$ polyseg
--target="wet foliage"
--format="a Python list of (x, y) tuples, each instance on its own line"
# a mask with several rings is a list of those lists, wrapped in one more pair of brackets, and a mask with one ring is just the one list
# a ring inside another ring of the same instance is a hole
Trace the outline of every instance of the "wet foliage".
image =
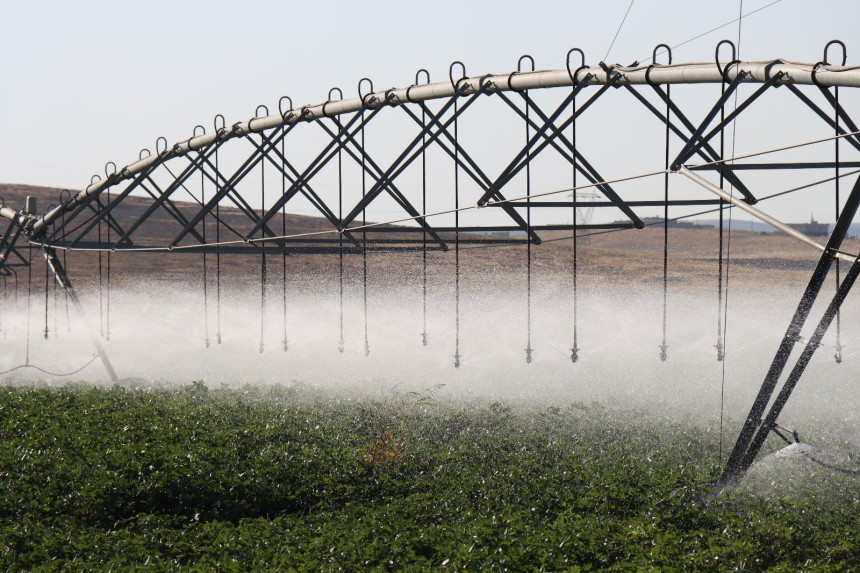
[(620, 569), (856, 570), (860, 565), (860, 518), (853, 497), (808, 494), (791, 500), (732, 493), (705, 505), (698, 500), (715, 476), (715, 437), (701, 429), (578, 404), (540, 410), (514, 409), (501, 404), (441, 405), (430, 395), (401, 394), (382, 400), (334, 399), (296, 388), (210, 390), (199, 381), (181, 389), (101, 389), (82, 386), (57, 389), (0, 388), (0, 568), (17, 572), (38, 569), (131, 569), (310, 570), (403, 569), (561, 570)]

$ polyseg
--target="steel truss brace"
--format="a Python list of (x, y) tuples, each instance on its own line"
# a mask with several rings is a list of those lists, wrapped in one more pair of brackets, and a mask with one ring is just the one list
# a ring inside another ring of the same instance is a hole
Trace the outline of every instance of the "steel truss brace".
[[(691, 138), (685, 134), (669, 119), (640, 93), (631, 86), (623, 86), (664, 124), (668, 123), (670, 130), (686, 144), (690, 144)], [(723, 163), (717, 163), (710, 168), (723, 174), (727, 181), (740, 191), (751, 205), (758, 201), (738, 177), (733, 172), (735, 165), (730, 167)], [(664, 91), (657, 86), (652, 85), (652, 87), (665, 103), (669, 106), (671, 111), (691, 133), (695, 133), (696, 128)], [(724, 159), (705, 140), (694, 153), (709, 163)]]
[[(846, 136), (849, 132), (839, 125), (805, 94), (796, 87), (787, 82), (786, 87), (822, 119), (825, 123), (836, 131), (848, 143), (860, 152), (860, 136), (856, 135), (852, 136)], [(857, 130), (850, 118), (844, 111), (840, 112), (841, 107), (836, 111), (853, 132)]]
[[(610, 200), (611, 204), (623, 212), (631, 221), (636, 228), (643, 228), (644, 224), (631, 208), (630, 202), (624, 201), (620, 197), (608, 183), (600, 183), (605, 180), (596, 170), (563, 134), (565, 129), (577, 118), (601, 95), (611, 86), (604, 86), (584, 104), (560, 127), (554, 127), (552, 135), (541, 135), (545, 140), (533, 153), (527, 154), (525, 160), (510, 171), (505, 183), (518, 173), (535, 157), (549, 145), (553, 147), (562, 157), (576, 167), (577, 171), (581, 174)], [(499, 97), (533, 128), (538, 129), (537, 124), (521, 110), (503, 93), (499, 92)], [(529, 108), (536, 112), (542, 121), (546, 122), (550, 121), (541, 109), (525, 94), (521, 93)], [(571, 102), (573, 98), (569, 98), (563, 106)], [(563, 143), (567, 150), (562, 149), (559, 142)], [(485, 203), (484, 206), (492, 206), (492, 203)], [(536, 203), (530, 202), (530, 206), (534, 207)]]
[[(445, 114), (453, 106), (466, 90), (465, 86), (456, 91), (454, 95), (445, 102), (437, 116), (426, 110), (430, 114), (431, 122), (426, 124), (379, 178), (356, 205), (342, 220), (342, 226), (348, 225), (356, 219), (382, 192), (397, 177), (433, 142), (437, 140), (443, 132), (444, 128), (452, 123), (470, 107), (480, 94), (480, 92), (473, 95), (443, 126), (438, 122), (438, 118)], [(433, 132), (433, 125), (438, 125), (439, 129)]]
[(378, 106), (365, 118), (362, 113), (373, 103), (369, 97), (361, 107), (341, 129), (337, 137), (332, 139), (291, 185), (260, 219), (259, 225), (252, 229), (251, 234), (259, 230), (259, 226), (267, 222), (278, 213), (285, 204), (301, 191), (307, 182), (323, 169), (345, 146), (347, 140), (341, 140), (342, 136), (352, 130), (352, 134), (357, 133), (382, 110), (383, 106)]
[[(240, 167), (227, 179), (216, 170), (216, 176), (225, 181), (224, 185), (209, 199), (204, 207), (195, 214), (172, 241), (169, 246), (174, 247), (214, 209), (226, 196), (238, 206), (236, 199), (235, 186), (259, 164), (263, 161), (266, 152), (276, 147), (297, 124), (287, 125), (283, 124), (268, 136), (263, 135), (264, 140), (263, 151), (256, 147), (250, 157), (244, 161)], [(273, 236), (272, 230), (266, 229)]]
[[(68, 246), (74, 246), (86, 236), (105, 217), (110, 215), (114, 208), (123, 202), (128, 195), (138, 187), (145, 189), (149, 195), (153, 196), (152, 192), (143, 185), (144, 181), (152, 182), (151, 175), (160, 165), (165, 165), (168, 157), (168, 151), (164, 150), (152, 164), (138, 174), (129, 185), (117, 196), (95, 217), (72, 229), (66, 231), (67, 235), (76, 232), (83, 226), (86, 226)], [(132, 245), (130, 235), (137, 226), (157, 209), (157, 205), (153, 205), (150, 210), (128, 231), (119, 233), (120, 239), (115, 243), (127, 242)], [(209, 153), (213, 153), (227, 140), (219, 138), (197, 151), (197, 160)], [(111, 185), (106, 184), (96, 193), (88, 195), (78, 208), (69, 218), (69, 222), (89, 204)], [(189, 168), (183, 171), (179, 184), (191, 175), (193, 169)], [(52, 235), (52, 242), (56, 239), (57, 233), (63, 230), (62, 226)], [(167, 189), (172, 192), (173, 185)], [(160, 204), (160, 200), (156, 199), (156, 203)], [(74, 198), (68, 201), (73, 202)]]
[[(794, 345), (799, 339), (800, 332), (825, 281), (828, 273), (860, 205), (860, 177), (855, 183), (791, 320), (739, 435), (716, 486), (716, 492), (736, 484), (746, 473), (759, 451), (770, 428), (762, 417), (788, 361)], [(804, 369), (816, 347), (808, 345), (791, 376), (784, 386), (779, 398), (767, 419), (777, 416)], [(846, 286), (844, 282), (828, 309), (828, 313), (837, 311), (852, 285), (853, 279)], [(815, 333), (822, 336), (833, 317), (826, 314)], [(851, 272), (856, 272), (857, 263), (855, 259)]]
[(0, 268), (7, 266), (10, 255), (15, 255), (21, 262), (22, 266), (27, 266), (31, 263), (14, 247), (23, 232), (23, 226), (16, 218), (10, 220), (9, 224), (0, 241)]
[[(276, 147), (272, 150), (284, 165), (279, 164), (269, 154), (265, 154), (266, 160), (274, 166), (281, 175), (307, 199), (336, 230), (340, 227), (338, 218), (324, 202), (309, 184), (309, 177), (301, 185), (302, 176)], [(241, 236), (245, 239), (250, 239), (262, 228), (267, 228), (266, 224), (279, 210), (270, 210), (261, 217), (254, 214), (255, 227), (250, 231)], [(357, 247), (359, 242), (349, 233), (344, 233), (345, 237)], [(262, 146), (257, 145), (249, 136), (249, 141), (263, 153)], [(295, 193), (289, 197), (295, 197)], [(284, 205), (289, 202), (285, 200)], [(289, 174), (285, 169), (289, 170)]]
[[(491, 184), (491, 180), (470, 155), (455, 139), (447, 129), (453, 121), (446, 122), (444, 126), (440, 125), (438, 117), (434, 115), (424, 103), (419, 103), (425, 116), (430, 118), (431, 124), (435, 122), (440, 128), (444, 137), (453, 148), (449, 148), (447, 144), (440, 139), (435, 142), (482, 190), (486, 191)], [(503, 211), (517, 224), (519, 229), (526, 233), (530, 241), (535, 244), (541, 244), (541, 239), (513, 207), (503, 204)], [(416, 114), (404, 106), (404, 111), (420, 126), (421, 121)], [(496, 191), (494, 198), (500, 201), (506, 201), (501, 191)], [(411, 160), (417, 157), (417, 153)]]
[[(163, 162), (153, 162), (153, 169), (146, 169), (124, 190), (111, 203), (106, 206), (105, 210), (108, 214), (117, 206), (137, 187), (144, 189), (154, 200), (153, 204), (124, 232), (114, 244), (114, 248), (125, 241), (131, 243), (130, 235), (160, 207), (167, 201), (169, 196), (192, 175), (194, 171), (204, 160), (207, 155), (215, 152), (226, 140), (220, 139), (213, 141), (210, 145), (200, 150), (191, 165), (187, 166), (173, 182), (164, 191), (158, 190), (162, 193), (158, 198), (143, 182), (148, 181), (158, 189), (151, 177), (155, 167), (160, 166)], [(74, 248), (100, 221), (100, 217), (90, 221), (86, 228), (68, 245)], [(175, 218), (175, 214), (168, 209), (165, 210)], [(72, 231), (77, 231), (78, 227)]]
[(95, 333), (89, 327), (83, 307), (78, 297), (76, 292), (68, 278), (66, 271), (61, 262), (54, 249), (50, 247), (42, 247), (41, 251), (60, 286), (69, 297), (83, 322), (98, 355), (111, 381), (116, 384), (119, 380), (103, 346)]
[[(672, 165), (676, 169), (690, 158), (695, 152), (721, 132), (756, 100), (771, 87), (778, 87), (783, 74), (779, 72), (773, 76), (735, 109), (730, 113), (706, 135), (701, 135), (726, 102), (726, 96), (737, 87), (734, 81), (720, 99), (717, 105), (706, 118), (693, 135)], [(658, 93), (662, 91), (655, 87)], [(712, 154), (716, 154), (711, 150)]]
[[(440, 248), (447, 250), (446, 244), (434, 229), (427, 222), (420, 212), (411, 204), (403, 193), (395, 186), (392, 178), (386, 186), (386, 190), (393, 199), (420, 225), (423, 232), (427, 232), (433, 240), (439, 243)], [(353, 136), (348, 136), (350, 142), (355, 146), (356, 152), (346, 145), (344, 149), (347, 153), (358, 165), (363, 167), (364, 171), (379, 183), (385, 175), (383, 171), (379, 166), (367, 153), (360, 144)], [(333, 136), (333, 132), (318, 119), (318, 123), (328, 134)], [(340, 123), (336, 118), (331, 119), (340, 128)]]
[[(440, 119), (454, 104), (466, 89), (464, 85), (443, 106), (438, 113), (434, 114), (422, 103), (418, 104), (430, 122), (424, 126), (418, 117), (404, 105), (400, 107), (422, 128), (420, 132), (380, 178), (362, 199), (344, 219), (342, 224), (345, 226), (354, 221), (363, 210), (381, 193), (385, 184), (390, 182), (398, 176), (434, 141), (483, 189), (487, 189), (489, 180), (467, 153), (453, 138), (447, 128), (483, 93), (477, 92), (443, 124)], [(533, 241), (540, 242), (540, 238), (528, 230), (528, 225), (513, 208), (509, 208), (505, 210), (521, 228), (528, 233)], [(452, 152), (439, 138), (444, 135), (459, 153)], [(436, 131), (432, 131), (434, 126), (438, 127)]]

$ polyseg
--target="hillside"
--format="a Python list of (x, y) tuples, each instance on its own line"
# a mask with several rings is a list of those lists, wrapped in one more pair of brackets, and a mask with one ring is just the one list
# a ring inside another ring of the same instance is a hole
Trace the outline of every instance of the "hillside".
[[(662, 282), (663, 231), (661, 227), (580, 236), (578, 253), (579, 271), (583, 281), (657, 285)], [(734, 228), (730, 238), (730, 279), (748, 286), (764, 286), (770, 284), (799, 285), (805, 283), (818, 257), (817, 251), (779, 234), (761, 234)], [(697, 228), (672, 228), (669, 232), (669, 283), (705, 288), (716, 284), (718, 261), (718, 231), (711, 227)], [(202, 254), (174, 253), (114, 253), (111, 257), (112, 279), (119, 282), (147, 279), (197, 282), (202, 272)], [(526, 247), (521, 245), (462, 245), (460, 253), (461, 269), (465, 277), (493, 273), (507, 281), (520, 282), (525, 275)], [(533, 276), (542, 279), (569, 281), (572, 268), (572, 242), (567, 232), (544, 232), (545, 244), (533, 247)], [(370, 276), (385, 279), (413, 277), (421, 273), (421, 252), (377, 253), (368, 256)], [(326, 254), (289, 256), (288, 268), (291, 280), (336, 278), (339, 256)], [(22, 205), (27, 194), (37, 197), (39, 208), (58, 202), (60, 189), (0, 183), (0, 196), (13, 208)], [(222, 273), (225, 281), (259, 280), (260, 256), (222, 255)], [(73, 252), (66, 254), (70, 275), (78, 285), (92, 284), (98, 277), (98, 253)], [(177, 222), (158, 212), (136, 237), (140, 241), (163, 244), (178, 231)], [(428, 256), (428, 275), (431, 280), (448, 280), (453, 269), (453, 252), (431, 252)], [(288, 214), (285, 223), (292, 234), (332, 229), (331, 225), (321, 217)], [(119, 222), (129, 224), (149, 202), (144, 198), (130, 198), (115, 212)], [(362, 263), (360, 256), (345, 256), (345, 280), (360, 279)], [(224, 207), (221, 211), (224, 222), (240, 222), (245, 217), (237, 209)], [(277, 265), (271, 273), (280, 277), (280, 256), (269, 256), (270, 265)], [(848, 252), (860, 247), (858, 241), (849, 241), (844, 247)], [(210, 254), (207, 263), (214, 274), (214, 256)], [(106, 272), (107, 254), (102, 254), (102, 271)], [(279, 229), (282, 222), (278, 218), (272, 225)], [(192, 210), (192, 204), (178, 204)]]

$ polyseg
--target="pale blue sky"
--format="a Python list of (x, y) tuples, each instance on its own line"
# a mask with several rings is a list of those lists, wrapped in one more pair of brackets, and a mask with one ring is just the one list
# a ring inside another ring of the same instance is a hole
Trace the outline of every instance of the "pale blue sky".
[[(629, 2), (622, 0), (500, 2), (496, 1), (372, 2), (162, 1), (137, 2), (81, 0), (77, 2), (4, 0), (0, 24), (3, 88), (0, 92), (4, 136), (0, 140), (0, 181), (80, 188), (110, 160), (122, 165), (135, 160), (141, 147), (153, 147), (158, 135), (172, 142), (187, 137), (198, 122), (209, 128), (216, 113), (224, 113), (229, 123), (250, 117), (259, 103), (276, 110), (278, 97), (289, 94), (297, 105), (325, 101), (330, 86), (341, 86), (347, 96), (353, 95), (359, 78), (370, 76), (378, 89), (411, 84), (418, 67), (429, 68), (433, 80), (445, 79), (450, 61), (463, 60), (470, 75), (512, 70), (520, 54), (533, 54), (539, 68), (562, 68), (568, 48), (582, 47), (590, 64), (602, 60)], [(860, 3), (849, 0), (784, 0), (744, 20), (741, 51), (744, 60), (780, 58), (816, 62), (826, 41), (837, 37), (847, 42), (849, 63), (860, 62), (860, 41), (855, 42)], [(654, 45), (663, 42), (674, 45), (738, 16), (738, 1), (636, 0), (608, 60), (626, 63), (649, 56)], [(675, 61), (711, 61), (717, 40), (737, 37), (735, 24), (675, 50)], [(773, 0), (746, 0), (744, 13), (768, 4)]]

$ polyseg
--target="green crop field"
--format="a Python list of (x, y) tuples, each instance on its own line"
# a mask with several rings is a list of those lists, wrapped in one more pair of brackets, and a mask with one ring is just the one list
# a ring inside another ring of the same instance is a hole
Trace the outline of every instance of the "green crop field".
[(424, 394), (394, 393), (387, 399), (348, 399), (299, 388), (209, 390), (201, 381), (180, 389), (0, 388), (0, 569), (11, 571), (54, 570), (357, 570), (362, 569), (533, 570), (846, 570), (860, 570), (860, 520), (855, 482), (768, 497), (740, 490), (703, 505), (698, 498), (716, 475), (716, 436), (701, 428), (578, 404), (538, 410), (496, 404), (458, 405), (437, 401), (431, 389)]

